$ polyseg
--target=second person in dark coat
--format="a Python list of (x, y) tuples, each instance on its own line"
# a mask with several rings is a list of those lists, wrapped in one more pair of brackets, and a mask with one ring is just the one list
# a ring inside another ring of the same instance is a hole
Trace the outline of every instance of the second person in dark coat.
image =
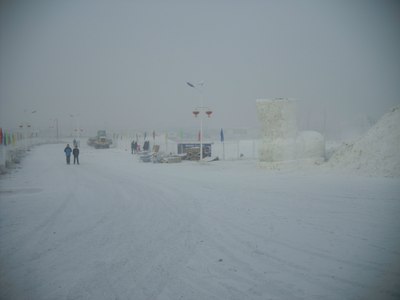
[(73, 150), (74, 161), (74, 165), (76, 162), (79, 166), (79, 150), (77, 146), (75, 146)]

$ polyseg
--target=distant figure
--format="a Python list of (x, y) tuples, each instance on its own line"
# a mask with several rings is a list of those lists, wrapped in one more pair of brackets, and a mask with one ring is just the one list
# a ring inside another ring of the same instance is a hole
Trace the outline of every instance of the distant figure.
[(66, 147), (64, 150), (66, 157), (66, 163), (69, 164), (70, 164), (70, 158), (72, 151), (71, 147), (70, 147), (68, 143)]
[(75, 138), (73, 141), (73, 145), (74, 147), (77, 146), (77, 142)]
[(76, 145), (73, 150), (74, 161), (74, 165), (76, 162), (79, 166), (79, 150), (77, 146), (78, 145)]
[(148, 151), (150, 147), (150, 145), (149, 141), (145, 141), (143, 147), (143, 151)]
[(132, 141), (131, 146), (131, 154), (133, 154), (133, 152), (135, 149), (135, 141)]

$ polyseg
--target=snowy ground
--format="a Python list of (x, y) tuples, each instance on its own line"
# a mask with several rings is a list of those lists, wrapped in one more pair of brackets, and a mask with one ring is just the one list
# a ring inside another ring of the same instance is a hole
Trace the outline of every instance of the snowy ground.
[(318, 170), (295, 172), (258, 169), (256, 161), (222, 161), (205, 164), (186, 162), (178, 164), (163, 164), (141, 163), (128, 152), (118, 149), (96, 150), (82, 146), (79, 166), (64, 164), (63, 144), (38, 146), (23, 160), (21, 168), (0, 178), (0, 299), (285, 299), (400, 299), (400, 179), (345, 176)]

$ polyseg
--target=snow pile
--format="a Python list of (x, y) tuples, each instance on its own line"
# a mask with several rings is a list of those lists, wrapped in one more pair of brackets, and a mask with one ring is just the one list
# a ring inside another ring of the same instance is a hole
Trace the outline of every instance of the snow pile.
[(319, 132), (313, 131), (303, 131), (298, 134), (296, 141), (296, 158), (299, 159), (305, 159), (303, 158), (318, 160), (323, 160), (325, 151), (325, 140), (323, 136)]
[(329, 165), (334, 168), (342, 168), (348, 171), (371, 176), (400, 177), (400, 107), (396, 107), (390, 112), (384, 115), (364, 136), (353, 142), (343, 144), (332, 156), (329, 161)]

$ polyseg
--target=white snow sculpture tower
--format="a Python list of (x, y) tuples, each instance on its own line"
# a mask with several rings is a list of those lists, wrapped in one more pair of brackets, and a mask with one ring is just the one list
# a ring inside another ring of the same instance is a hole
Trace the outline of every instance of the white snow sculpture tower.
[(260, 99), (256, 101), (258, 117), (261, 123), (261, 129), (262, 139), (261, 146), (259, 150), (259, 161), (268, 163), (283, 162), (308, 161), (319, 162), (324, 160), (325, 150), (325, 145), (323, 136), (319, 133), (314, 131), (310, 131), (298, 132), (296, 114), (297, 109), (295, 100), (283, 98), (277, 98), (273, 99)]
[(274, 99), (260, 99), (256, 101), (258, 117), (261, 122), (262, 143), (261, 146), (259, 156), (260, 161), (271, 162), (293, 160), (295, 157), (295, 142), (297, 134), (296, 113), (296, 101), (284, 98), (276, 98)]

